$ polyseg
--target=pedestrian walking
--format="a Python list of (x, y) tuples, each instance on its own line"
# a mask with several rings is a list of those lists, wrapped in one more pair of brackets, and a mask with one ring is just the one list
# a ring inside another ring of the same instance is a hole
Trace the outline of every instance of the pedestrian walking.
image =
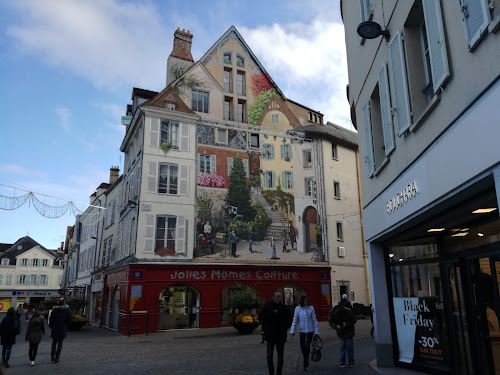
[(29, 343), (29, 359), (31, 362), (31, 366), (34, 366), (37, 353), (38, 347), (43, 335), (45, 334), (45, 319), (41, 314), (39, 310), (35, 310), (32, 316), (29, 321), (25, 336), (25, 341)]
[(231, 228), (230, 237), (231, 249), (231, 253), (232, 257), (236, 257), (236, 254), (237, 244), (239, 240), (235, 233), (234, 228)]
[(25, 308), (24, 310), (26, 317), (25, 315), (26, 319), (25, 322), (29, 322), (30, 318), (30, 313), (32, 312), (32, 308), (31, 305), (27, 304), (26, 306), (25, 304)]
[(282, 296), (280, 291), (276, 290), (273, 292), (271, 301), (265, 304), (259, 314), (259, 319), (262, 323), (263, 330), (265, 339), (267, 343), (267, 360), (269, 375), (274, 375), (274, 363), (273, 361), (274, 347), (276, 347), (278, 358), (276, 375), (282, 375), (284, 351), (285, 342), (287, 341), (287, 332), (293, 322), (288, 308), (282, 303)]
[(16, 311), (14, 307), (10, 307), (7, 312), (7, 315), (2, 320), (0, 324), (0, 330), (2, 349), (2, 360), (3, 366), (7, 368), (10, 367), (8, 362), (10, 358), (12, 347), (15, 343), (16, 335), (20, 334), (20, 320), (16, 316)]
[(20, 321), (22, 314), (24, 313), (23, 304), (19, 304), (16, 310), (15, 311), (16, 315), (18, 320)]
[(266, 259), (276, 259), (276, 241), (274, 235), (274, 231), (271, 236), (270, 247), (269, 257)]
[(248, 230), (249, 244), (249, 250), (252, 254), (253, 252), (252, 246), (255, 239), (256, 232), (254, 231), (252, 226), (249, 226)]
[(348, 357), (350, 368), (354, 367), (354, 355), (353, 338), (355, 334), (355, 326), (356, 320), (352, 308), (346, 307), (351, 305), (347, 300), (347, 296), (345, 293), (338, 305), (331, 310), (329, 318), (329, 323), (332, 328), (336, 329), (338, 337), (341, 339), (340, 352), (340, 364), (341, 368), (346, 368), (346, 351)]
[(58, 364), (63, 344), (63, 341), (66, 336), (68, 328), (71, 322), (72, 313), (69, 307), (65, 302), (64, 298), (61, 298), (56, 306), (52, 307), (52, 312), (49, 319), (49, 325), (51, 329), (52, 346), (51, 351), (51, 360)]
[(309, 298), (305, 295), (303, 295), (300, 300), (299, 305), (295, 310), (293, 321), (290, 332), (293, 340), (297, 326), (300, 334), (300, 345), (303, 356), (303, 362), (304, 370), (308, 372), (310, 350), (313, 337), (319, 335), (318, 325), (314, 308), (310, 304)]

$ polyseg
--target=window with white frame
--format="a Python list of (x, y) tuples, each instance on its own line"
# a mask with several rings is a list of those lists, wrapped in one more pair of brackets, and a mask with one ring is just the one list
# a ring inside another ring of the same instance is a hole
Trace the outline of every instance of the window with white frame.
[(47, 285), (48, 283), (48, 279), (47, 275), (40, 275), (40, 279), (38, 280), (40, 280), (39, 284), (42, 285)]
[(18, 274), (17, 281), (17, 285), (25, 285), (27, 280), (27, 275), (20, 274), (19, 276)]
[(175, 110), (175, 103), (173, 102), (167, 102), (166, 108), (168, 109), (166, 110)]
[(372, 15), (371, 2), (371, 0), (358, 0), (360, 1), (361, 15), (361, 20), (362, 22), (371, 20), (370, 19), (370, 15)]
[(10, 263), (8, 258), (4, 258), (3, 260), (2, 258), (2, 261), (1, 265), (9, 265), (9, 263)]
[(200, 154), (199, 157), (199, 171), (203, 173), (216, 173), (216, 155), (208, 155)]
[(11, 285), (12, 283), (12, 274), (7, 274), (6, 276), (6, 280), (5, 285)]
[[(37, 285), (37, 275), (29, 275), (31, 276), (30, 279), (30, 285)], [(40, 284), (43, 285), (45, 284)]]
[(272, 124), (278, 124), (279, 122), (279, 114), (272, 114)]
[(217, 128), (216, 130), (215, 128), (216, 134), (216, 143), (220, 143), (227, 144), (228, 142), (228, 130), (226, 129), (221, 129)]
[(305, 195), (308, 196), (312, 196), (313, 194), (313, 179), (311, 178), (306, 178), (305, 181)]
[(333, 184), (334, 188), (334, 198), (337, 199), (341, 199), (340, 190), (340, 183), (336, 181), (335, 180)]
[(312, 168), (312, 150), (308, 149), (310, 150), (304, 150), (303, 153), (303, 167), (306, 168)]
[(343, 241), (343, 231), (342, 222), (336, 222), (337, 240), (339, 241)]
[(22, 259), (21, 260), (21, 266), (26, 266), (24, 267), (28, 266), (28, 259), (24, 258)]
[(178, 166), (170, 164), (159, 164), (159, 175), (158, 192), (164, 194), (169, 194), (176, 195), (178, 192)]
[(338, 154), (337, 145), (338, 144), (332, 143), (332, 159), (337, 160), (338, 160)]
[(287, 143), (280, 145), (280, 154), (281, 160), (283, 160), (290, 161), (292, 158), (292, 145)]
[(264, 174), (264, 188), (267, 189), (274, 189), (276, 186), (276, 176), (274, 171), (265, 171)]
[(32, 266), (34, 267), (38, 267), (40, 263), (39, 264), (39, 259), (33, 259), (32, 262)]
[(198, 112), (209, 113), (209, 93), (204, 91), (192, 90), (192, 110)]
[(161, 121), (160, 147), (164, 143), (168, 143), (171, 147), (175, 149), (179, 147), (179, 123), (175, 122), (167, 121)]
[(42, 262), (42, 266), (44, 267), (48, 267), (49, 264), (49, 260), (47, 259), (43, 259)]
[(293, 189), (293, 172), (291, 171), (283, 171), (282, 173), (281, 180), (281, 184), (283, 189), (285, 189), (289, 190)]
[(157, 216), (156, 221), (155, 251), (155, 253), (162, 249), (175, 249), (176, 230), (177, 218), (174, 216)]
[(262, 160), (274, 160), (274, 145), (272, 144), (271, 144), (266, 143), (262, 144), (262, 150), (261, 152)]

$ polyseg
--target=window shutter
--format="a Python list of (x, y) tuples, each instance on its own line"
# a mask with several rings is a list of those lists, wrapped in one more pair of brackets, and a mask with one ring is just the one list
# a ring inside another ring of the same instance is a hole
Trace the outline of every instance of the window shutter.
[(384, 143), (385, 147), (385, 154), (388, 156), (395, 147), (393, 126), (391, 108), (389, 86), (388, 87), (387, 69), (386, 64), (384, 64), (379, 74), (379, 87), (380, 99), (381, 111), (383, 127)]
[(201, 156), (198, 152), (197, 156), (198, 154), (198, 158), (197, 169), (198, 173), (202, 172), (201, 171)]
[(447, 78), (449, 75), (449, 71), (446, 46), (440, 2), (439, 0), (423, 0), (423, 5), (426, 27), (426, 31), (429, 48), (431, 70), (433, 82), (433, 89), (435, 93)]
[(275, 158), (275, 151), (274, 144), (270, 144), (270, 149), (271, 153), (270, 160), (274, 160)]
[(144, 252), (145, 254), (149, 254), (154, 253), (155, 228), (155, 216), (152, 214), (145, 214), (145, 232), (144, 237), (145, 241), (144, 246)]
[(232, 157), (228, 157), (227, 160), (228, 174), (228, 178), (231, 174), (232, 168), (233, 167), (233, 163), (234, 161)]
[(249, 163), (248, 159), (243, 159), (243, 163), (246, 174), (247, 179), (249, 176)]
[(403, 134), (404, 131), (408, 129), (411, 124), (410, 111), (410, 107), (408, 89), (405, 63), (402, 40), (400, 31), (399, 30), (389, 45), (390, 53), (391, 82), (393, 89), (393, 93), (395, 108), (395, 117), (399, 135)]
[(289, 172), (288, 176), (290, 184), (290, 189), (294, 189), (293, 175), (293, 171)]
[(151, 193), (156, 193), (157, 191), (157, 173), (158, 175), (157, 163), (153, 161), (149, 161), (148, 164), (148, 192)]
[(267, 172), (264, 173), (263, 185), (264, 183), (264, 188), (266, 188), (266, 190), (269, 186), (268, 183), (269, 177)]
[(178, 192), (179, 190), (179, 195), (185, 195), (185, 196), (189, 195), (189, 166), (187, 165), (179, 165), (179, 187)]
[(282, 144), (280, 146), (280, 156), (281, 160), (284, 160), (285, 158), (285, 146), (286, 145)]
[(210, 172), (213, 173), (217, 173), (216, 155), (211, 155), (210, 158)]
[(130, 183), (129, 186), (130, 190), (129, 199), (133, 199), (135, 196), (135, 190), (136, 192), (135, 183), (136, 183), (135, 170), (129, 175), (129, 179)]
[(364, 127), (366, 147), (366, 154), (369, 172), (370, 177), (374, 172), (373, 150), (372, 137), (371, 128), (370, 111), (369, 100), (365, 105), (363, 109), (364, 117)]
[(371, 10), (370, 0), (360, 0), (361, 19), (363, 21), (367, 21)]
[(276, 186), (276, 174), (273, 170), (272, 172), (272, 187), (275, 188)]
[(150, 146), (157, 147), (159, 147), (159, 139), (160, 119), (158, 118), (150, 118), (151, 127), (150, 136)]
[(128, 220), (126, 224), (125, 225), (125, 241), (124, 256), (126, 256), (129, 254), (130, 244), (130, 228), (131, 220)]
[(180, 151), (189, 151), (189, 124), (184, 123), (180, 123)]
[(291, 144), (287, 144), (286, 147), (287, 145), (287, 155), (291, 161), (292, 159), (292, 148)]
[(469, 50), (475, 47), (475, 46), (485, 31), (487, 31), (487, 27), (489, 23), (488, 9), (487, 9), (485, 0), (461, 0), (462, 13), (462, 17), (464, 24), (465, 32)]
[(136, 196), (139, 197), (140, 193), (140, 189), (141, 183), (140, 185), (141, 179), (141, 162), (143, 161), (140, 161), (138, 167), (137, 165), (136, 176)]
[(176, 249), (176, 254), (185, 254), (186, 252), (185, 239), (186, 241), (185, 234), (185, 226), (186, 228), (185, 220), (185, 216), (183, 215), (179, 215), (181, 216), (177, 216), (176, 240), (175, 251)]
[(283, 170), (281, 173), (281, 182), (282, 188), (285, 188), (286, 190), (286, 174)]

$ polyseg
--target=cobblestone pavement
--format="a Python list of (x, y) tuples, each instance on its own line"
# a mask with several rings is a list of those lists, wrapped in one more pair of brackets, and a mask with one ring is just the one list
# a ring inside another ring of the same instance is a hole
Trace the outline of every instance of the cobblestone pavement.
[[(233, 327), (172, 331), (126, 337), (106, 329), (88, 326), (77, 332), (70, 332), (65, 340), (60, 360), (57, 364), (50, 362), (50, 329), (48, 329), (39, 347), (35, 366), (31, 367), (28, 358), (28, 344), (23, 341), (26, 325), (23, 321), (23, 332), (18, 336), (9, 363), (11, 367), (3, 370), (4, 375), (25, 374), (69, 374), (73, 375), (154, 374), (204, 374), (267, 374), (266, 355), (266, 344), (260, 344), (261, 339), (260, 328), (250, 335), (239, 335)], [(375, 358), (374, 342), (369, 333), (371, 326), (370, 320), (360, 320), (356, 325), (356, 334), (354, 341), (356, 367), (341, 369), (339, 365), (339, 340), (327, 322), (319, 322), (320, 334), (324, 344), (321, 362), (311, 362), (308, 374), (331, 374), (362, 375), (378, 374), (367, 364)], [(289, 339), (285, 347), (285, 365), (283, 374), (303, 374), (302, 357), (299, 346), (299, 339), (297, 335), (294, 339)]]

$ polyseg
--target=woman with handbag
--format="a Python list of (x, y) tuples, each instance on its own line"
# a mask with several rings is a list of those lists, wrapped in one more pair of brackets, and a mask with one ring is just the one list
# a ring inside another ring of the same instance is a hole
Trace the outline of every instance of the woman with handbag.
[(313, 337), (319, 335), (318, 325), (314, 308), (310, 304), (309, 298), (305, 295), (303, 295), (300, 300), (299, 306), (296, 307), (290, 333), (291, 333), (293, 339), (297, 325), (300, 335), (300, 345), (304, 360), (303, 363), (305, 371), (308, 371), (310, 350)]

